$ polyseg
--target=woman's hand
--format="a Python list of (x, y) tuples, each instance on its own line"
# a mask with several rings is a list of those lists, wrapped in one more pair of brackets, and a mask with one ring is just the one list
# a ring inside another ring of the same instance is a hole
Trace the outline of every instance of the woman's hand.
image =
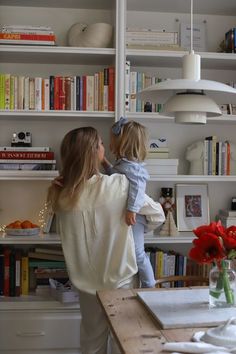
[(136, 223), (136, 213), (134, 212), (132, 212), (128, 210), (126, 212), (125, 219), (126, 223), (128, 226), (133, 225)]
[(52, 184), (53, 185), (61, 187), (63, 187), (63, 176), (59, 176), (57, 177), (51, 182)]

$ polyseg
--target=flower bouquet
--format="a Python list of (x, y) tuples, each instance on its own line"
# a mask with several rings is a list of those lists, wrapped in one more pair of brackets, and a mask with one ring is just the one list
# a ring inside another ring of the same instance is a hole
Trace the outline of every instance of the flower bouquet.
[(208, 225), (203, 225), (193, 230), (194, 234), (198, 237), (193, 240), (194, 247), (190, 250), (189, 255), (190, 258), (201, 264), (206, 263), (212, 263), (216, 267), (211, 270), (209, 275), (210, 295), (210, 307), (223, 307), (224, 302), (226, 307), (235, 306), (236, 288), (236, 274), (230, 267), (230, 261), (236, 257), (236, 226), (233, 226), (226, 228), (219, 222), (212, 222)]

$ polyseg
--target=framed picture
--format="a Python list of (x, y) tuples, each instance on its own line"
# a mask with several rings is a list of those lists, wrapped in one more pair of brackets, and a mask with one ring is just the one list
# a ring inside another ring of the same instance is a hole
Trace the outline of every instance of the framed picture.
[(201, 225), (209, 223), (209, 207), (208, 188), (208, 184), (176, 184), (175, 188), (176, 196), (176, 203), (177, 223), (177, 227), (179, 231), (191, 231), (195, 228)]

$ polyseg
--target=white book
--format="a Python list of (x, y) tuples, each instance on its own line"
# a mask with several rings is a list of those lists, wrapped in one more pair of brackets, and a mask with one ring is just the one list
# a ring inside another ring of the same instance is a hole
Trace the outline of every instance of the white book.
[(0, 27), (1, 31), (3, 29), (16, 29), (20, 30), (25, 29), (44, 30), (48, 31), (52, 30), (51, 26), (39, 25), (23, 25), (7, 24), (1, 24)]
[(29, 108), (30, 110), (34, 110), (35, 108), (35, 78), (31, 78), (30, 76), (29, 83)]
[(125, 111), (128, 112), (130, 111), (130, 61), (126, 60), (125, 69)]
[(42, 110), (42, 78), (40, 77), (35, 77), (35, 110), (40, 111)]
[(29, 110), (29, 77), (27, 77), (29, 76), (25, 77), (24, 84), (24, 108), (25, 110)]
[(136, 107), (137, 101), (136, 97), (137, 79), (137, 72), (135, 71), (131, 71), (130, 74), (130, 112), (136, 112)]
[[(92, 75), (87, 75), (86, 78), (86, 110), (89, 111), (94, 111), (94, 76)], [(108, 91), (107, 90), (107, 95), (108, 95)], [(105, 88), (104, 86), (104, 90), (105, 92)], [(104, 110), (106, 110), (105, 107)], [(108, 111), (108, 106), (107, 109)], [(107, 97), (108, 100), (108, 96)], [(108, 89), (108, 86), (107, 87)], [(104, 94), (105, 96), (105, 93)]]
[(47, 78), (45, 79), (44, 80), (44, 109), (45, 111), (50, 110), (50, 86), (49, 79)]
[(50, 35), (54, 35), (54, 32), (50, 30), (44, 30), (34, 29), (24, 28), (18, 29), (20, 28), (9, 28), (1, 29), (0, 27), (0, 32), (3, 33), (11, 33), (30, 34), (34, 34), (39, 35), (37, 34)]
[(56, 160), (43, 160), (29, 159), (25, 160), (19, 159), (0, 159), (0, 164), (55, 164), (56, 162)]
[(55, 41), (51, 41), (37, 40), (28, 40), (18, 39), (20, 40), (12, 39), (0, 39), (0, 43), (3, 44), (11, 44), (22, 45), (26, 44), (33, 45), (55, 45)]
[(97, 111), (99, 110), (99, 102), (98, 104), (99, 100), (99, 73), (95, 73), (94, 76), (94, 110)]
[(24, 78), (26, 77), (22, 76), (18, 76), (18, 96), (17, 105), (19, 110), (23, 110), (24, 108)]
[(19, 147), (15, 147), (3, 146), (1, 147), (0, 145), (0, 151), (25, 151), (32, 152), (36, 151), (36, 152), (40, 151), (45, 152), (49, 151), (52, 149), (49, 147), (23, 147), (25, 146)]

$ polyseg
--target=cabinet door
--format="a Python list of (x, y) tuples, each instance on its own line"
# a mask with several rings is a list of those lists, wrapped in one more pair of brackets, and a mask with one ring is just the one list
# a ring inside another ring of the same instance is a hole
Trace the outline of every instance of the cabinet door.
[(0, 348), (0, 352), (5, 352), (5, 350), (12, 350), (55, 349), (70, 349), (79, 350), (80, 344), (80, 323), (81, 317), (79, 313), (75, 311), (71, 312), (65, 312), (67, 311), (59, 312), (29, 311), (23, 312), (19, 311), (14, 313), (7, 311), (1, 314)]

